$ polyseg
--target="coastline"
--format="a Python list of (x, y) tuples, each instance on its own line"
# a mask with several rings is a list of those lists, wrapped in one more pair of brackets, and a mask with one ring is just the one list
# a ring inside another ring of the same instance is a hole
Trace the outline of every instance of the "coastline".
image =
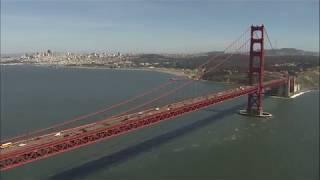
[(141, 67), (129, 68), (112, 68), (104, 66), (83, 66), (69, 65), (51, 64), (38, 64), (16, 63), (10, 63), (6, 64), (0, 64), (2, 66), (6, 66), (25, 65), (37, 66), (42, 67), (40, 66), (49, 67), (53, 67), (70, 68), (74, 68), (93, 69), (105, 69), (116, 70), (135, 71), (144, 71), (157, 72), (169, 74), (182, 77), (191, 78), (191, 74), (187, 73), (186, 74), (184, 70), (169, 68), (145, 68)]
[(168, 68), (133, 68), (114, 68), (106, 67), (100, 66), (102, 67), (96, 66), (92, 67), (88, 66), (68, 66), (62, 65), (61, 67), (79, 68), (90, 69), (105, 69), (121, 71), (121, 70), (128, 71), (144, 71), (157, 72), (164, 73), (177, 76), (182, 77), (190, 78), (191, 80), (191, 76), (183, 71), (183, 70)]
[[(194, 76), (194, 72), (192, 70), (188, 69), (184, 70), (185, 69), (164, 68), (158, 68), (154, 67), (150, 68), (150, 67), (146, 68), (142, 67), (126, 68), (128, 67), (122, 68), (112, 68), (104, 66), (79, 66), (75, 65), (55, 64), (50, 64), (42, 63), (44, 64), (36, 63), (31, 63), (33, 64), (25, 63), (9, 63), (7, 64), (0, 64), (0, 66), (16, 66), (25, 65), (49, 67), (64, 68), (73, 68), (94, 69), (104, 69), (120, 71), (122, 70), (125, 71), (142, 71), (157, 72), (164, 73), (176, 76), (195, 80), (193, 77)], [(306, 93), (315, 91), (319, 91), (319, 89), (318, 89), (314, 87), (310, 88), (307, 88), (287, 98), (295, 98), (300, 96)], [(210, 82), (227, 84), (232, 85), (239, 85), (235, 82), (231, 82), (213, 81), (202, 79), (198, 79), (198, 81)], [(282, 97), (270, 96), (276, 98), (280, 98)]]

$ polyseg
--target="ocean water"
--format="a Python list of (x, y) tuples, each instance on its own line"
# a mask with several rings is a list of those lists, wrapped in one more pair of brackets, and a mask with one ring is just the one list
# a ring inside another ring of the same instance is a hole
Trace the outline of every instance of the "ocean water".
[[(110, 179), (190, 179), (249, 180), (253, 179), (304, 180), (314, 180), (319, 178), (319, 91), (313, 91), (291, 99), (265, 97), (264, 104), (265, 111), (272, 113), (273, 117), (269, 119), (249, 118), (237, 114), (238, 110), (244, 108), (246, 103), (246, 96), (241, 98), (215, 105), (200, 111), (193, 113), (96, 144), (15, 168), (1, 173), (1, 179), (86, 179), (91, 180)], [(168, 74), (145, 71), (94, 69), (54, 67), (20, 66), (1, 66), (1, 138), (3, 139), (62, 122), (74, 117), (98, 110), (129, 98), (164, 83), (175, 76)], [(225, 89), (231, 87), (223, 84), (208, 82), (196, 82), (171, 96), (163, 99), (150, 107), (154, 107), (185, 98)], [(136, 106), (160, 94), (167, 92), (185, 81), (176, 81), (152, 94), (122, 107), (95, 117), (83, 120), (77, 124), (99, 120)]]

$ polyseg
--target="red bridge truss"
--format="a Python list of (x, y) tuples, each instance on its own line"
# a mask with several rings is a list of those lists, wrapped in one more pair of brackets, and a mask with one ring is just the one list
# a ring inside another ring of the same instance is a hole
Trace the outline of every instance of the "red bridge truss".
[[(276, 86), (287, 83), (289, 79), (282, 77), (276, 80), (263, 82), (263, 72), (264, 74), (263, 59), (264, 55), (263, 50), (263, 42), (264, 26), (252, 26), (251, 30), (249, 74), (249, 85), (203, 96), (192, 98), (157, 108), (149, 109), (139, 112), (124, 114), (93, 123), (84, 125), (78, 127), (66, 129), (57, 133), (51, 133), (39, 136), (20, 138), (10, 142), (10, 148), (6, 148), (0, 149), (0, 169), (5, 170), (65, 152), (123, 134), (162, 122), (192, 112), (199, 110), (206, 107), (242, 96), (248, 95), (248, 103), (247, 112), (254, 111), (254, 114), (262, 112), (262, 95), (265, 88)], [(260, 36), (254, 37), (255, 31), (260, 31)], [(258, 49), (254, 49), (256, 44), (258, 44)], [(182, 87), (191, 81), (189, 81), (181, 86)]]

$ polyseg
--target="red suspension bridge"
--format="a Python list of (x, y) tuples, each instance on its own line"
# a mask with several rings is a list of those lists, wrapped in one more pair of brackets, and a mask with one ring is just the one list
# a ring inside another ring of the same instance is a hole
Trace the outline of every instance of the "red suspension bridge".
[[(168, 91), (154, 98), (117, 115), (107, 118), (103, 120), (71, 128), (65, 128), (61, 131), (57, 131), (57, 128), (62, 128), (67, 125), (72, 123), (110, 110), (128, 103), (155, 92), (175, 82), (173, 81), (168, 81), (150, 90), (119, 103), (92, 113), (81, 116), (47, 128), (38, 130), (2, 141), (2, 145), (0, 151), (0, 170), (6, 170), (38, 160), (52, 156), (104, 140), (124, 134), (162, 122), (169, 120), (182, 115), (196, 111), (206, 107), (242, 96), (248, 95), (248, 103), (246, 109), (240, 112), (243, 114), (261, 117), (271, 115), (263, 112), (262, 102), (264, 91), (273, 87), (286, 85), (292, 81), (288, 76), (284, 75), (273, 80), (264, 82), (264, 43), (265, 35), (268, 39), (272, 49), (271, 43), (263, 25), (261, 26), (252, 26), (241, 35), (238, 39), (233, 42), (223, 51), (229, 55), (213, 66), (207, 66), (221, 54), (213, 57), (198, 67), (199, 77), (207, 72), (215, 70), (237, 53), (244, 53), (249, 46), (249, 70), (248, 72), (249, 84), (237, 88), (231, 89), (216, 93), (211, 93), (194, 97), (155, 108), (148, 108), (139, 112), (137, 110), (145, 107), (157, 101), (162, 98), (169, 96), (194, 82), (194, 80), (187, 80), (175, 88)], [(245, 35), (249, 32), (251, 34), (248, 40)]]

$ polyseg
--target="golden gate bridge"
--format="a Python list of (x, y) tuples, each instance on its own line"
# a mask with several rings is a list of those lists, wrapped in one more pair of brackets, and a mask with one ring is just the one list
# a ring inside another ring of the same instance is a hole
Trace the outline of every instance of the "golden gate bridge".
[[(264, 41), (266, 36), (271, 47), (272, 45), (265, 27), (261, 26), (252, 26), (245, 31), (223, 51), (229, 54), (219, 62), (212, 66), (208, 66), (222, 54), (218, 54), (197, 67), (198, 75), (198, 80), (207, 72), (214, 71), (226, 62), (230, 60), (233, 55), (239, 53), (248, 53), (249, 59), (248, 84), (239, 87), (217, 92), (197, 96), (154, 108), (144, 108), (157, 101), (173, 94), (195, 82), (195, 80), (187, 80), (176, 87), (158, 95), (152, 99), (135, 106), (119, 114), (91, 123), (85, 124), (70, 128), (66, 128), (66, 126), (92, 116), (98, 115), (137, 100), (152, 93), (154, 93), (176, 81), (171, 79), (150, 90), (144, 92), (126, 100), (100, 110), (65, 121), (59, 124), (18, 136), (7, 139), (1, 142), (0, 157), (0, 170), (3, 171), (62, 153), (105, 140), (143, 128), (165, 121), (172, 120), (176, 117), (202, 109), (212, 105), (224, 102), (241, 96), (248, 95), (248, 100), (246, 109), (240, 111), (240, 114), (258, 117), (269, 117), (272, 115), (263, 111), (262, 101), (265, 91), (271, 88), (279, 86), (285, 86), (288, 91), (292, 91), (293, 79), (286, 74), (284, 74), (270, 81), (264, 81)], [(250, 37), (246, 40), (248, 32)], [(62, 130), (57, 131), (58, 128), (62, 128)], [(141, 108), (145, 110), (139, 111)]]

